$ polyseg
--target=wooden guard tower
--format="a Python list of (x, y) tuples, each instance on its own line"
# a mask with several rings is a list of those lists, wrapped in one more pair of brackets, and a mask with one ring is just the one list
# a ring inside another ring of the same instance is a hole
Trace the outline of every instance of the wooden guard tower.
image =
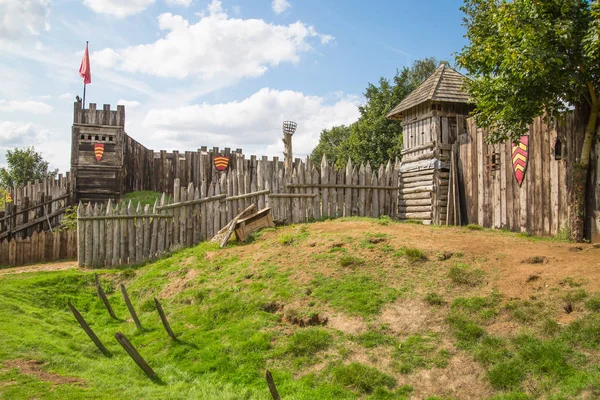
[(466, 77), (445, 64), (441, 64), (432, 75), (423, 82), (386, 116), (390, 119), (401, 120), (403, 139), (400, 188), (399, 219), (413, 219), (422, 220), (426, 223), (445, 224), (446, 218), (449, 170), (452, 147), (458, 136), (466, 131), (465, 119), (473, 107), (468, 102), (469, 98), (463, 88)]
[(72, 192), (76, 202), (83, 201), (106, 201), (110, 199), (118, 199), (123, 192), (123, 177), (125, 110), (124, 106), (118, 105), (116, 111), (110, 109), (110, 104), (105, 104), (101, 110), (96, 110), (96, 104), (90, 102), (89, 109), (82, 109), (82, 103), (78, 101), (74, 103), (74, 118), (72, 130), (71, 162), (72, 184)]

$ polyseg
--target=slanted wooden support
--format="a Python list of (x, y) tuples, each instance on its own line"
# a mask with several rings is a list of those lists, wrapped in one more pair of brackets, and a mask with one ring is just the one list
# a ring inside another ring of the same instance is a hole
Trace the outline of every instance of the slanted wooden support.
[(177, 339), (171, 328), (169, 323), (160, 303), (157, 298), (154, 298), (155, 305), (158, 312), (163, 325), (166, 331), (171, 338), (172, 339), (176, 341)]
[(270, 392), (273, 399), (274, 400), (281, 400), (281, 399), (275, 384), (271, 373), (269, 370), (266, 370), (266, 374), (265, 375), (268, 387)]
[(98, 295), (101, 299), (105, 306), (109, 314), (112, 318), (117, 319), (117, 318), (104, 291), (101, 286), (99, 282), (98, 274), (94, 274), (95, 285), (97, 290)]
[(118, 332), (114, 335), (116, 339), (123, 348), (136, 363), (144, 372), (150, 379), (157, 381), (160, 380), (158, 376), (148, 364), (135, 348), (125, 336), (122, 333)]
[(68, 305), (69, 307), (75, 317), (77, 321), (88, 336), (96, 346), (105, 356), (110, 357), (111, 355), (110, 351), (106, 348), (93, 331), (79, 312), (76, 307), (72, 305), (69, 300)]
[(139, 330), (143, 329), (136, 312), (130, 300), (127, 292), (125, 286), (121, 283), (120, 287), (122, 295), (124, 299), (125, 303), (136, 326)]

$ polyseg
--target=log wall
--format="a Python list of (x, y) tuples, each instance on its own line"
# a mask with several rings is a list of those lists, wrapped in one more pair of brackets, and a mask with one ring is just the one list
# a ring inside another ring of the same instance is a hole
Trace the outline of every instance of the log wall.
[[(569, 216), (569, 192), (572, 167), (580, 153), (587, 121), (584, 112), (577, 111), (566, 114), (562, 119), (546, 123), (542, 117), (537, 118), (529, 129), (529, 146), (528, 163), (524, 179), (520, 187), (515, 178), (512, 163), (512, 151), (510, 142), (492, 145), (485, 142), (486, 131), (476, 127), (474, 119), (467, 119), (467, 133), (459, 136), (459, 149), (458, 166), (459, 174), (462, 222), (500, 229), (506, 229), (517, 232), (526, 232), (536, 235), (555, 235), (570, 229)], [(589, 217), (586, 224), (588, 238), (597, 237), (600, 230), (599, 212), (600, 196), (600, 178), (598, 158), (600, 151), (600, 145), (596, 144), (588, 184), (588, 193), (587, 212)], [(555, 159), (555, 149), (558, 138), (562, 152), (562, 159)], [(492, 154), (496, 154), (495, 160), (497, 167), (492, 167), (493, 161)]]
[(376, 218), (385, 215), (397, 218), (398, 201), (399, 161), (373, 171), (369, 164), (357, 166), (349, 162), (344, 169), (336, 170), (324, 157), (319, 171), (309, 160), (297, 162), (291, 174), (285, 174), (283, 164), (276, 157), (272, 160), (252, 158), (248, 160), (238, 154), (235, 158), (235, 168), (229, 168), (208, 182), (196, 186), (191, 182), (184, 186), (180, 179), (175, 179), (171, 197), (164, 193), (161, 200), (152, 207), (130, 204), (80, 204), (78, 211), (78, 261), (81, 266), (96, 267), (142, 263), (157, 258), (174, 248), (191, 246), (211, 238), (237, 215), (251, 204), (256, 203), (258, 209), (270, 208), (275, 223), (301, 223), (323, 218), (338, 217), (363, 216)]
[(67, 172), (66, 176), (60, 174), (53, 178), (31, 181), (24, 185), (13, 187), (10, 191), (12, 202), (6, 202), (4, 216), (0, 218), (0, 240), (7, 237), (24, 238), (30, 237), (33, 233), (48, 230), (48, 219), (52, 228), (60, 227), (64, 209), (71, 204), (71, 175)]
[(69, 231), (39, 232), (35, 232), (29, 237), (24, 239), (20, 238), (0, 240), (0, 266), (18, 266), (37, 263), (71, 259), (75, 259), (77, 255), (77, 238), (76, 231), (71, 230)]

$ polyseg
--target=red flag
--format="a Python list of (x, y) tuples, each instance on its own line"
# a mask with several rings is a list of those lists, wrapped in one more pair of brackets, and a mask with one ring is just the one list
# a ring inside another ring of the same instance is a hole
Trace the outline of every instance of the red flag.
[(79, 71), (79, 75), (83, 78), (84, 78), (84, 84), (90, 84), (91, 82), (91, 75), (90, 64), (88, 48), (88, 44), (86, 42), (86, 46), (84, 54)]

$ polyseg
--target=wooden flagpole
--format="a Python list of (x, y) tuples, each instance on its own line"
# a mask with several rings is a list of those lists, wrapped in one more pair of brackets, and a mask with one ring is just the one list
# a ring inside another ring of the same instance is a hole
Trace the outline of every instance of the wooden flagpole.
[[(85, 82), (85, 77), (84, 79), (84, 83), (83, 100), (83, 110), (85, 110), (86, 98), (86, 86), (87, 86)], [(88, 47), (89, 41), (86, 41), (86, 50)]]

